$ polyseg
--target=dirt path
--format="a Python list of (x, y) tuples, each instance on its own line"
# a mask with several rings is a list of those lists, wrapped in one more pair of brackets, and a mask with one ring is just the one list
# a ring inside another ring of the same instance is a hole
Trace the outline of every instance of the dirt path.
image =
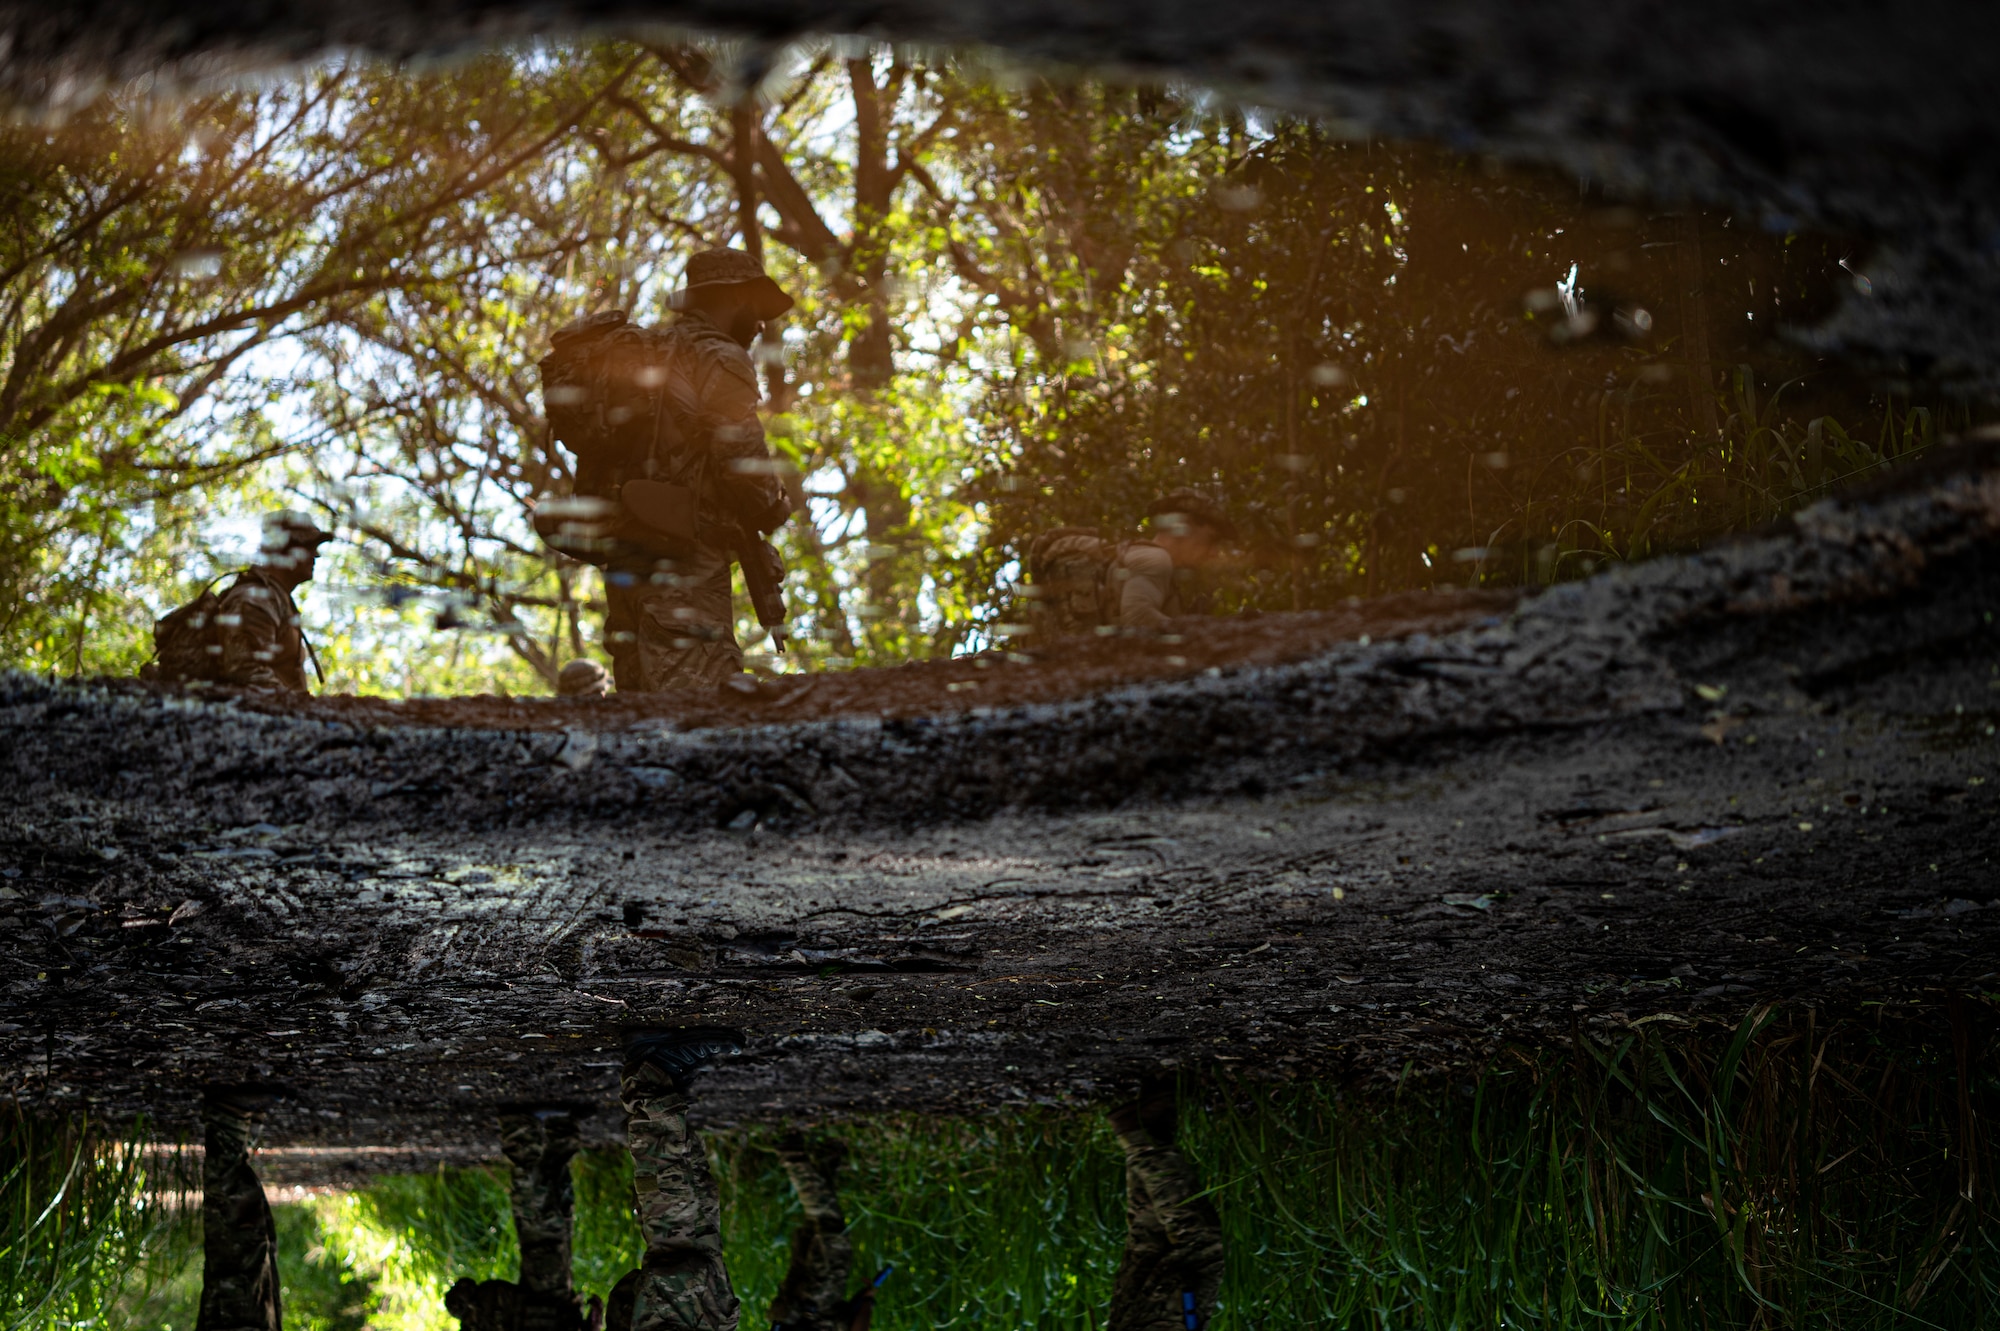
[(204, 1077), (277, 1076), (304, 1093), (275, 1126), (293, 1177), (327, 1177), (416, 1142), (440, 1157), (488, 1152), (487, 1120), (498, 1101), (550, 1097), (611, 1102), (622, 1026), (724, 1020), (751, 1032), (750, 1052), (707, 1078), (702, 1105), (713, 1119), (1088, 1100), (1147, 1067), (1217, 1061), (1254, 1076), (1377, 1075), (1475, 1060), (1508, 1043), (1735, 1017), (1756, 1001), (1921, 1002), (1999, 980), (2000, 464), (1969, 446), (1903, 487), (1812, 511), (1794, 529), (1556, 589), (1503, 616), (1467, 605), (1465, 626), (1366, 644), (1333, 616), (1299, 630), (1327, 637), (1302, 659), (1269, 647), (1286, 625), (1216, 625), (1264, 654), (1097, 693), (943, 712), (688, 726), (613, 705), (552, 725), (495, 726), (489, 702), (466, 725), (437, 725), (438, 713), (330, 702), (285, 712), (8, 677), (0, 704), (0, 1091), (42, 1105), (186, 1118)]

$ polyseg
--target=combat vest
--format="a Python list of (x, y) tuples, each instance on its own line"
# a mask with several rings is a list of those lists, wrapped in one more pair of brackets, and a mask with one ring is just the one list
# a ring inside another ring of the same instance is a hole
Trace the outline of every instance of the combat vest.
[(241, 683), (224, 677), (224, 638), (230, 598), (248, 586), (264, 591), (285, 612), (279, 614), (281, 634), (287, 630), (297, 639), (298, 660), (291, 660), (284, 641), (273, 645), (281, 654), (269, 663), (274, 674), (295, 676), (283, 680), (285, 688), (306, 692), (305, 665), (310, 661), (316, 674), (320, 670), (312, 646), (299, 626), (296, 608), (288, 591), (276, 584), (263, 570), (254, 567), (235, 571), (231, 585), (218, 595), (215, 587), (233, 574), (224, 573), (211, 580), (195, 599), (154, 622), (155, 658), (140, 668), (139, 677), (145, 680), (182, 683), (198, 681)]

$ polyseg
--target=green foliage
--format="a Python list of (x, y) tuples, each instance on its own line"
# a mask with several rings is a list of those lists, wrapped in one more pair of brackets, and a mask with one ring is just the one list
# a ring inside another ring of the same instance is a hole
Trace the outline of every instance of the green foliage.
[(374, 1280), (360, 1272), (333, 1248), (317, 1207), (294, 1203), (274, 1206), (282, 1309), (285, 1325), (298, 1331), (365, 1331), (378, 1305)]
[(1562, 1059), (1521, 1057), (1469, 1081), (1378, 1097), (1343, 1096), (1325, 1087), (1280, 1088), (1254, 1096), (1217, 1086), (1212, 1112), (1184, 1114), (1185, 1147), (1212, 1184), (1230, 1244), (1226, 1324), (1364, 1327), (1975, 1327), (2000, 1315), (2000, 1230), (1969, 1201), (1993, 1154), (1973, 1128), (2000, 1092), (1990, 1060), (1976, 1059), (1978, 1017), (1960, 1012), (1961, 1054), (1891, 1020), (1820, 1025), (1810, 1013), (1754, 1012), (1733, 1035), (1687, 1039), (1648, 1032)]
[(572, 1245), (572, 1279), (580, 1296), (606, 1298), (617, 1281), (639, 1265), (645, 1249), (633, 1211), (633, 1168), (630, 1154), (621, 1149), (582, 1151), (573, 1160), (571, 1170), (577, 1200)]
[[(1294, 610), (1346, 596), (1466, 582), (1548, 582), (1760, 523), (1969, 422), (1967, 411), (1900, 407), (1766, 336), (1775, 321), (1817, 318), (1840, 276), (1831, 242), (1764, 237), (1722, 219), (1605, 208), (1546, 178), (1487, 174), (1438, 149), (1341, 142), (1306, 124), (1278, 124), (1250, 137), (1197, 193), (1171, 199), (1120, 280), (1099, 284), (1083, 350), (1058, 379), (1042, 368), (1035, 395), (991, 396), (989, 437), (1013, 442), (987, 459), (981, 480), (998, 559), (1019, 555), (1035, 532), (1067, 522), (1131, 532), (1151, 495), (1190, 481), (1219, 493), (1246, 532), (1244, 559), (1218, 579), (1220, 606)], [(1146, 209), (1105, 190), (1085, 203), (1143, 220)], [(1880, 424), (1898, 438), (1875, 449), (1847, 447)], [(1759, 403), (1755, 384), (1776, 378), (1787, 388)]]
[(443, 1309), (443, 1295), (457, 1279), (513, 1279), (518, 1272), (519, 1249), (511, 1226), (506, 1178), (498, 1169), (440, 1169), (424, 1175), (377, 1177), (359, 1189), (308, 1203), (334, 1263), (359, 1273), (370, 1284), (369, 1325), (403, 1331), (450, 1331), (455, 1322)]
[(57, 1328), (122, 1327), (122, 1309), (168, 1296), (147, 1258), (158, 1251), (189, 1252), (198, 1231), (172, 1203), (172, 1192), (186, 1184), (187, 1173), (178, 1155), (157, 1153), (143, 1125), (119, 1137), (86, 1120), (44, 1121), (10, 1107), (0, 1110), (0, 1327), (7, 1331), (53, 1331)]
[[(967, 1326), (1094, 1328), (1101, 1323), (1124, 1235), (1122, 1156), (1101, 1117), (1032, 1112), (968, 1120), (908, 1116), (843, 1124), (836, 1131), (851, 1148), (841, 1190), (855, 1248), (854, 1287), (888, 1264), (896, 1267), (878, 1302), (874, 1325), (889, 1330)], [(775, 1295), (786, 1268), (790, 1235), (799, 1215), (795, 1198), (771, 1148), (772, 1133), (720, 1134), (713, 1143), (724, 1202), (725, 1242), (733, 1281), (749, 1316), (761, 1313)]]

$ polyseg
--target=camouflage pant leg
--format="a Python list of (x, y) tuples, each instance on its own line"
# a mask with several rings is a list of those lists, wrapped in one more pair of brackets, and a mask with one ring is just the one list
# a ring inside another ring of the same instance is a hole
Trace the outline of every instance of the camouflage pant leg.
[(703, 546), (689, 559), (665, 562), (655, 571), (607, 570), (607, 646), (613, 658), (614, 676), (618, 692), (713, 691), (723, 680), (742, 672), (742, 650), (733, 637), (734, 610), (731, 591), (731, 558), (725, 552)]
[(281, 1326), (280, 1291), (275, 1259), (275, 1224), (265, 1193), (248, 1159), (252, 1124), (248, 1116), (213, 1108), (204, 1112), (205, 1150), (203, 1173), (203, 1281), (195, 1331), (278, 1331)]
[(805, 1214), (792, 1239), (790, 1263), (784, 1280), (767, 1316), (772, 1323), (809, 1331), (828, 1331), (845, 1321), (836, 1319), (836, 1306), (844, 1302), (853, 1260), (853, 1249), (838, 1196), (836, 1177), (839, 1156), (830, 1150), (815, 1151), (801, 1144), (781, 1146), (778, 1152)]
[[(1200, 1196), (1200, 1181), (1179, 1151), (1158, 1144), (1143, 1128), (1120, 1136), (1127, 1160), (1128, 1238), (1115, 1280), (1109, 1322), (1110, 1331), (1182, 1331), (1192, 1310), (1197, 1327), (1206, 1327), (1221, 1280), (1224, 1256), (1219, 1217), (1208, 1199)], [(1187, 1309), (1187, 1295), (1193, 1295), (1193, 1308)]]
[(635, 1209), (647, 1252), (632, 1295), (631, 1331), (736, 1331), (740, 1310), (722, 1258), (718, 1194), (700, 1140), (686, 1122), (687, 1098), (677, 1091), (652, 1083), (647, 1071), (626, 1078), (623, 1089), (629, 1144), (635, 1167)]
[(521, 1253), (519, 1285), (531, 1297), (572, 1299), (571, 1244), (574, 1195), (569, 1166), (579, 1144), (576, 1121), (566, 1115), (507, 1114), (500, 1119), (503, 1152), (510, 1163), (512, 1211)]

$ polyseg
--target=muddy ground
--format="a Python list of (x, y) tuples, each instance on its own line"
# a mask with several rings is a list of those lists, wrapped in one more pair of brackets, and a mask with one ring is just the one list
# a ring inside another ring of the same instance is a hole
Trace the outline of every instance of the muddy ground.
[[(2000, 981), (2000, 446), (1966, 444), (1884, 490), (1813, 508), (1782, 530), (1553, 589), (1510, 608), (1462, 603), (1421, 632), (1408, 610), (1365, 606), (1293, 626), (1315, 649), (1287, 651), (1284, 617), (1186, 632), (1187, 669), (1129, 649), (1138, 682), (918, 715), (853, 708), (793, 719), (757, 703), (698, 725), (619, 703), (555, 712), (486, 701), (460, 726), (445, 711), (327, 702), (290, 710), (7, 676), (0, 701), (0, 1091), (32, 1104), (187, 1122), (204, 1078), (277, 1077), (302, 1093), (274, 1122), (274, 1179), (307, 1182), (419, 1160), (489, 1156), (493, 1107), (522, 1098), (612, 1103), (620, 1031), (641, 1024), (727, 1021), (750, 1033), (747, 1052), (704, 1078), (701, 1107), (710, 1122), (1100, 1100), (1149, 1068), (1222, 1066), (1252, 1077), (1372, 1077), (1469, 1065), (1511, 1045), (1735, 1019), (1761, 1001), (1919, 1005)], [(1067, 666), (1010, 664), (880, 673), (897, 678), (1065, 679)], [(1410, 632), (1363, 645), (1353, 627), (1398, 618)], [(1118, 644), (1090, 644), (1078, 661), (1113, 670)], [(837, 682), (815, 707), (872, 686)]]

